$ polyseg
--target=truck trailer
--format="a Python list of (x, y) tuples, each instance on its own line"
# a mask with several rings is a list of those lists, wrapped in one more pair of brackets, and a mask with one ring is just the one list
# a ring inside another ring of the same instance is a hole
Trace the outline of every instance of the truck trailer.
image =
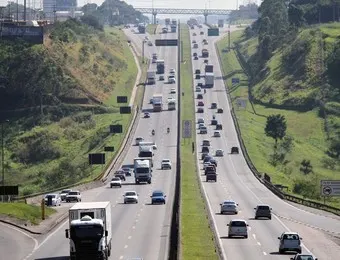
[(134, 161), (134, 167), (135, 183), (137, 184), (145, 182), (151, 184), (152, 180), (152, 163), (150, 159), (146, 158), (135, 158)]
[(157, 74), (164, 74), (165, 66), (164, 60), (157, 60), (156, 62)]
[(148, 85), (152, 85), (156, 83), (156, 72), (154, 71), (149, 70), (147, 73), (147, 83)]
[(70, 241), (70, 259), (73, 260), (94, 259), (107, 260), (111, 253), (112, 228), (111, 227), (111, 205), (109, 201), (105, 202), (79, 202), (69, 209), (69, 229), (65, 229), (65, 235)]
[(214, 84), (214, 73), (207, 73), (209, 72), (205, 73), (205, 87), (208, 88), (213, 88)]
[(155, 94), (152, 99), (153, 103), (152, 102), (153, 106), (153, 111), (156, 112), (161, 112), (163, 109), (163, 98), (162, 94)]
[(146, 28), (144, 24), (140, 24), (139, 23), (138, 28), (139, 33), (144, 34), (146, 30)]

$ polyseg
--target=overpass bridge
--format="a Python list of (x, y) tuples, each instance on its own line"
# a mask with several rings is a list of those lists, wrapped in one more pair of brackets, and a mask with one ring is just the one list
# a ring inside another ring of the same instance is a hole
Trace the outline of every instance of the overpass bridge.
[(182, 14), (198, 15), (202, 14), (205, 18), (205, 22), (207, 22), (207, 16), (210, 15), (227, 15), (234, 10), (218, 9), (191, 9), (161, 8), (136, 8), (134, 9), (144, 14), (152, 14), (153, 20), (152, 18), (154, 25), (156, 22), (156, 18), (157, 14)]

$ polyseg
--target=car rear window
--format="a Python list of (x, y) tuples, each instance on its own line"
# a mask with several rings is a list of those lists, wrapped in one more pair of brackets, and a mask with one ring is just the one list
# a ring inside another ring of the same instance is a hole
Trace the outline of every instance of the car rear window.
[(269, 206), (258, 206), (258, 209), (261, 210), (269, 210)]
[(246, 227), (246, 223), (242, 221), (234, 221), (229, 225), (236, 227)]
[(284, 240), (299, 240), (299, 236), (295, 234), (285, 234), (283, 237)]

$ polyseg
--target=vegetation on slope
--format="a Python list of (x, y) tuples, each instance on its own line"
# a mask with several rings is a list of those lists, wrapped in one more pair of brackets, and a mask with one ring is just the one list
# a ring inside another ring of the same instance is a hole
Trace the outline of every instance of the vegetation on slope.
[[(192, 151), (192, 142), (195, 142), (195, 138), (181, 139), (181, 212), (180, 221), (181, 225), (180, 236), (181, 259), (189, 260), (193, 259), (197, 260), (202, 259), (218, 259), (217, 253), (215, 252), (215, 248), (212, 231), (210, 230), (207, 216), (205, 210), (205, 203), (202, 197), (199, 184), (200, 180), (197, 174), (196, 160), (195, 155)], [(182, 24), (180, 29), (183, 52), (183, 60), (180, 71), (181, 77), (181, 90), (184, 94), (181, 101), (181, 120), (190, 120), (194, 126), (195, 122), (195, 109), (193, 95), (193, 87), (191, 55), (190, 33), (187, 24)], [(192, 132), (192, 136), (195, 137), (195, 130), (193, 126)]]
[[(340, 24), (334, 23), (322, 24), (318, 26), (312, 25), (315, 21), (310, 17), (306, 6), (300, 5), (301, 14), (296, 16), (297, 1), (292, 1), (296, 6), (290, 5), (288, 9), (278, 3), (274, 4), (275, 0), (264, 0), (260, 8), (261, 18), (254, 24), (243, 32), (239, 31), (232, 34), (233, 50), (228, 52), (223, 48), (227, 43), (227, 38), (223, 39), (218, 45), (224, 68), (224, 74), (230, 87), (236, 113), (244, 140), (249, 154), (254, 164), (260, 172), (265, 172), (269, 174), (273, 183), (287, 185), (292, 193), (314, 199), (320, 199), (320, 179), (337, 179), (336, 173), (339, 169), (340, 142), (339, 127), (339, 78), (338, 67), (340, 59), (338, 50), (340, 33)], [(279, 144), (280, 159), (275, 156), (274, 140), (266, 136), (264, 131), (268, 115), (282, 114), (287, 122), (287, 136)], [(240, 84), (231, 87), (231, 80), (234, 76), (241, 79)], [(238, 105), (239, 98), (248, 100), (247, 107), (243, 108)], [(331, 199), (332, 203), (339, 203), (338, 199)]]
[[(130, 96), (134, 83), (137, 71), (133, 56), (126, 42), (126, 38), (122, 31), (112, 28), (101, 31), (80, 23), (74, 20), (57, 24), (51, 31), (45, 42), (44, 46), (29, 46), (23, 43), (8, 44), (2, 43), (0, 50), (0, 75), (3, 80), (0, 96), (0, 115), (2, 119), (9, 119), (10, 123), (4, 125), (6, 139), (5, 150), (6, 184), (19, 184), (21, 194), (26, 195), (39, 191), (73, 184), (83, 180), (89, 180), (103, 170), (103, 166), (95, 166), (89, 167), (87, 157), (90, 152), (103, 152), (104, 146), (115, 146), (115, 152), (106, 154), (106, 163), (113, 156), (120, 146), (131, 119), (131, 115), (120, 115), (116, 95)], [(109, 134), (109, 128), (110, 124), (122, 124), (124, 134)]]

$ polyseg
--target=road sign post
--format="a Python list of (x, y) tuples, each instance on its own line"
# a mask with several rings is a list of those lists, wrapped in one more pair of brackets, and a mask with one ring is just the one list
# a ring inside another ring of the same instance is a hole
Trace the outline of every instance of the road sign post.
[(192, 136), (192, 121), (190, 120), (183, 120), (182, 127), (182, 134), (183, 138), (191, 138)]
[(240, 83), (240, 79), (238, 78), (232, 78), (232, 84), (233, 86)]
[(320, 183), (321, 191), (321, 195), (329, 197), (332, 196), (340, 196), (340, 180), (321, 180)]

